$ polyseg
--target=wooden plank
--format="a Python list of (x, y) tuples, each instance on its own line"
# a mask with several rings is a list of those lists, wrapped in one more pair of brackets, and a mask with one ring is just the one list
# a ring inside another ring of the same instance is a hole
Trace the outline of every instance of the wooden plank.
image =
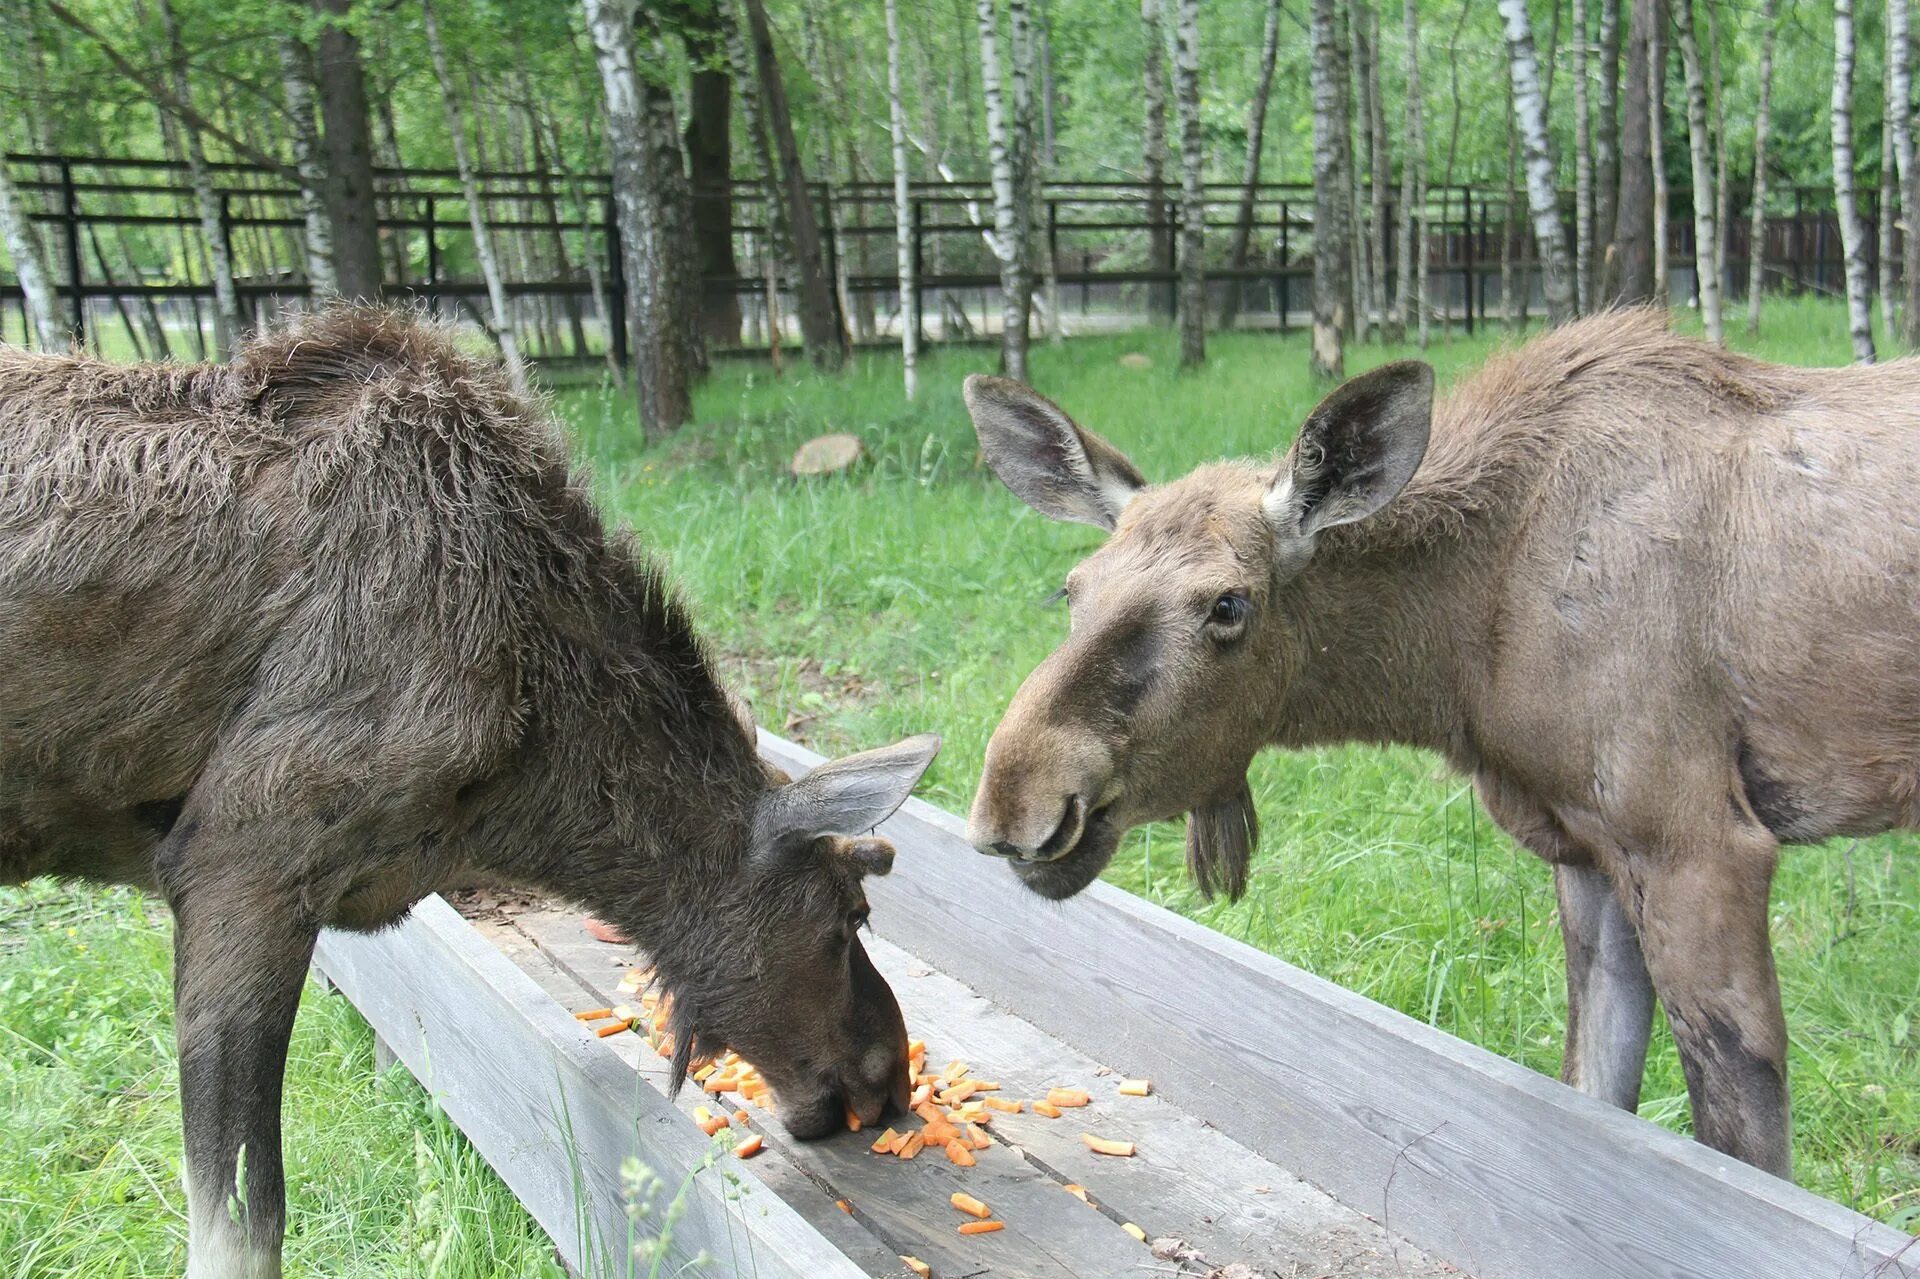
[[(966, 844), (961, 819), (911, 800), (883, 829), (902, 849), (891, 875), (868, 884), (876, 922), (894, 942), (1088, 1055), (1152, 1078), (1167, 1101), (1334, 1194), (1426, 1250), (1487, 1279), (1670, 1277), (1735, 1273), (1755, 1279), (1913, 1279), (1920, 1274), (1920, 1247), (1908, 1236), (1643, 1121), (1102, 883), (1065, 905), (1044, 902)], [(763, 731), (762, 754), (797, 775), (821, 757)], [(990, 941), (952, 923), (958, 901), (993, 926)]]
[(714, 1167), (711, 1147), (553, 1000), (436, 896), (420, 902), (402, 926), (373, 934), (323, 933), (315, 961), (454, 1120), (552, 1238), (570, 1265), (594, 1277), (629, 1275), (629, 1228), (617, 1172), (625, 1157), (638, 1157), (672, 1187), (684, 1187), (685, 1213), (674, 1226), (667, 1273), (677, 1273), (703, 1251), (735, 1271), (772, 1279), (858, 1279), (866, 1275), (757, 1180), (751, 1165), (725, 1157)]

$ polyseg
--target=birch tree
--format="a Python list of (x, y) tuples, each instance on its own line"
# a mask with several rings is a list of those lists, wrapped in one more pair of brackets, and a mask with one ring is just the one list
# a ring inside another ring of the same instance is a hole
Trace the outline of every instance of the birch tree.
[[(1231, 269), (1236, 273), (1245, 269), (1248, 260), (1255, 217), (1256, 196), (1262, 166), (1265, 126), (1277, 58), (1282, 7), (1280, 0), (1267, 0), (1260, 66), (1254, 94), (1249, 103), (1246, 124), (1248, 140), (1229, 260)], [(1218, 326), (1223, 330), (1232, 328), (1242, 303), (1243, 281), (1236, 275), (1228, 284)]]
[(311, 0), (314, 10), (325, 18), (313, 47), (323, 132), (322, 137), (336, 283), (341, 294), (351, 299), (379, 300), (383, 276), (375, 199), (369, 106), (359, 42), (348, 21), (352, 0)]
[(1590, 268), (1593, 284), (1592, 306), (1599, 307), (1609, 294), (1607, 283), (1617, 272), (1612, 256), (1621, 172), (1619, 149), (1619, 87), (1621, 43), (1621, 0), (1599, 0), (1599, 68), (1592, 134), (1594, 187), (1593, 216), (1593, 252), (1596, 259)]
[(1420, 77), (1418, 0), (1403, 0), (1403, 20), (1406, 66), (1405, 138), (1402, 180), (1397, 299), (1394, 307), (1404, 325), (1417, 310), (1420, 347), (1425, 348), (1429, 339), (1429, 310), (1426, 304), (1428, 228), (1426, 214), (1426, 147), (1424, 121), (1424, 100)]
[(892, 162), (904, 395), (910, 401), (916, 397), (918, 381), (917, 363), (918, 341), (915, 301), (916, 292), (914, 272), (905, 114), (902, 81), (902, 63), (898, 8), (898, 0), (885, 0), (885, 19), (888, 48), (889, 119)]
[(1033, 85), (1035, 77), (1030, 0), (1008, 0), (1008, 20), (1011, 102), (1009, 145), (1015, 207), (1016, 254), (1020, 265), (1019, 282), (1022, 291), (1017, 301), (1020, 317), (1023, 347), (1030, 344), (1035, 288), (1034, 218), (1035, 212), (1035, 111)]
[(755, 62), (742, 37), (738, 21), (724, 22), (729, 59), (739, 91), (741, 114), (759, 167), (766, 218), (766, 239), (761, 251), (763, 297), (770, 363), (775, 378), (781, 376), (783, 331), (779, 297), (782, 266), (789, 241), (786, 231), (784, 199), (770, 139), (761, 111)]
[[(216, 191), (198, 122), (183, 114), (177, 122), (182, 134), (198, 219), (212, 278), (214, 294), (214, 347), (217, 359), (224, 360), (232, 355), (241, 330), (240, 310), (220, 198)], [(192, 97), (185, 47), (171, 0), (159, 0), (158, 6), (168, 50), (168, 61), (175, 99), (191, 107)]]
[(1541, 264), (1549, 321), (1558, 326), (1574, 317), (1574, 283), (1569, 270), (1567, 241), (1557, 202), (1551, 142), (1547, 127), (1545, 101), (1526, 0), (1497, 0), (1504, 19), (1514, 97), (1514, 111), (1522, 139), (1529, 207)]
[(311, 50), (295, 36), (284, 33), (277, 38), (283, 92), (289, 121), (289, 141), (299, 179), (305, 271), (310, 289), (318, 299), (339, 293), (333, 258), (332, 229), (326, 205), (326, 173), (316, 113)]
[(1338, 378), (1344, 375), (1343, 336), (1348, 324), (1346, 309), (1350, 296), (1351, 181), (1350, 128), (1346, 95), (1345, 46), (1340, 37), (1336, 0), (1311, 0), (1311, 82), (1314, 116), (1314, 245), (1310, 368), (1317, 377)]
[(1713, 109), (1714, 203), (1714, 227), (1713, 262), (1717, 286), (1723, 307), (1727, 288), (1727, 251), (1731, 202), (1730, 147), (1727, 140), (1725, 102), (1718, 20), (1720, 0), (1707, 0), (1708, 62)]
[(1583, 314), (1593, 308), (1594, 174), (1588, 77), (1588, 0), (1572, 0), (1573, 39), (1575, 190), (1575, 245), (1576, 305)]
[(1207, 313), (1204, 252), (1205, 206), (1199, 84), (1199, 0), (1176, 0), (1175, 96), (1181, 129), (1182, 191), (1180, 290), (1181, 367), (1198, 368), (1204, 364)]
[(1357, 116), (1358, 145), (1353, 154), (1351, 207), (1354, 211), (1352, 246), (1353, 264), (1353, 334), (1362, 343), (1370, 339), (1373, 316), (1371, 301), (1375, 292), (1374, 275), (1379, 266), (1370, 258), (1376, 211), (1368, 197), (1370, 189), (1366, 176), (1374, 163), (1371, 151), (1372, 88), (1369, 70), (1371, 60), (1369, 27), (1366, 15), (1366, 0), (1348, 0), (1345, 9), (1349, 29), (1350, 75), (1348, 98)]
[(423, 24), (431, 60), (441, 94), (463, 198), (489, 305), (487, 325), (500, 351), (514, 390), (523, 395), (528, 391), (526, 372), (519, 350), (503, 278), (475, 174), (463, 105), (453, 78), (442, 32), (431, 0), (422, 0)]
[[(1920, 210), (1920, 173), (1916, 173), (1916, 120), (1910, 109), (1899, 114), (1895, 138), (1896, 157), (1900, 170), (1907, 220), (1904, 248), (1905, 303), (1902, 320), (1902, 339), (1909, 349), (1920, 348), (1920, 226), (1915, 225), (1916, 212)], [(1889, 0), (1889, 90), (1901, 104), (1911, 103), (1913, 67), (1909, 0)], [(1771, 12), (1772, 0), (1767, 0)]]
[[(1771, 101), (1777, 0), (1763, 0), (1758, 99), (1755, 121), (1754, 156), (1749, 233), (1750, 237), (1747, 300), (1747, 335), (1756, 339), (1759, 335), (1764, 287), (1768, 143), (1771, 120)], [(1899, 4), (1904, 11), (1906, 0), (1890, 0)]]
[(1670, 0), (1686, 83), (1688, 135), (1691, 167), (1695, 254), (1695, 276), (1704, 328), (1708, 340), (1720, 346), (1725, 342), (1719, 274), (1715, 261), (1715, 200), (1706, 90), (1693, 16), (1693, 0)]
[(1653, 176), (1650, 152), (1653, 132), (1650, 42), (1657, 33), (1658, 0), (1631, 0), (1627, 46), (1624, 55), (1626, 82), (1621, 114), (1619, 191), (1612, 229), (1613, 250), (1609, 275), (1614, 287), (1603, 291), (1609, 301), (1621, 303), (1651, 302), (1655, 295), (1653, 260)]
[[(1160, 0), (1141, 0), (1141, 18), (1144, 43), (1143, 70), (1144, 112), (1142, 142), (1142, 162), (1146, 193), (1146, 217), (1148, 224), (1149, 269), (1160, 273), (1172, 270), (1171, 208), (1165, 196), (1167, 171), (1165, 38)], [(1173, 315), (1172, 285), (1157, 281), (1148, 287), (1149, 314), (1164, 321)]]
[(43, 351), (65, 351), (72, 337), (70, 322), (45, 266), (41, 245), (30, 219), (28, 209), (4, 162), (0, 162), (0, 241), (4, 243), (24, 295), (26, 308), (35, 340)]
[[(1896, 320), (1895, 295), (1894, 208), (1900, 207), (1907, 221), (1906, 268), (1911, 274), (1920, 264), (1915, 261), (1916, 230), (1912, 225), (1916, 204), (1902, 195), (1912, 180), (1914, 145), (1911, 94), (1912, 55), (1909, 0), (1887, 0), (1885, 47), (1886, 51), (1882, 202), (1882, 288), (1888, 326), (1892, 331)], [(1902, 340), (1911, 342), (1911, 319), (1903, 323)], [(1896, 172), (1898, 180), (1883, 175)]]
[(1027, 381), (1027, 298), (1031, 285), (1024, 279), (1028, 265), (1021, 252), (1023, 241), (1020, 229), (1025, 217), (1019, 202), (1014, 166), (1015, 130), (1003, 89), (999, 56), (996, 0), (977, 0), (976, 11), (995, 219), (994, 251), (998, 261), (1002, 300), (1001, 370), (1008, 378)]
[(1858, 215), (1855, 185), (1852, 109), (1855, 51), (1853, 0), (1834, 0), (1834, 45), (1835, 53), (1830, 112), (1836, 213), (1840, 226), (1843, 247), (1850, 335), (1857, 363), (1874, 363), (1875, 357), (1871, 312), (1871, 282), (1866, 246), (1866, 237)]
[(1664, 0), (1655, 0), (1648, 44), (1649, 106), (1648, 129), (1649, 156), (1652, 173), (1652, 229), (1653, 299), (1664, 308), (1669, 302), (1670, 274), (1668, 256), (1669, 189), (1665, 161), (1665, 90), (1667, 74), (1667, 50), (1663, 18)]

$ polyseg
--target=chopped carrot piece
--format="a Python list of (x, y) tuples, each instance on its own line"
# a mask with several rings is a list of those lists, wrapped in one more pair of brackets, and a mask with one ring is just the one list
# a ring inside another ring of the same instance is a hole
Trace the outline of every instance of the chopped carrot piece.
[(977, 1082), (966, 1081), (956, 1084), (940, 1094), (940, 1099), (943, 1104), (950, 1105), (956, 1105), (964, 1102), (978, 1090)]
[(1123, 1080), (1118, 1089), (1119, 1094), (1124, 1096), (1143, 1097), (1150, 1095), (1151, 1089), (1151, 1082), (1146, 1079)]
[(1129, 1222), (1124, 1222), (1121, 1227), (1125, 1232), (1140, 1242), (1144, 1243), (1148, 1240), (1145, 1231), (1136, 1224)]
[(743, 1127), (748, 1126), (751, 1122), (751, 1117), (749, 1112), (743, 1109), (735, 1112), (733, 1116), (733, 1122), (738, 1125)]
[(598, 1037), (603, 1039), (630, 1029), (629, 1025), (624, 1022), (615, 1022), (605, 1026), (597, 1028), (594, 1033)]
[(955, 1059), (946, 1066), (941, 1073), (950, 1083), (956, 1083), (965, 1077), (969, 1072), (970, 1067), (964, 1060)]
[(718, 1067), (710, 1063), (702, 1067), (693, 1073), (692, 1078), (695, 1082), (702, 1083), (718, 1072)]
[(991, 1143), (985, 1132), (975, 1125), (969, 1124), (964, 1132), (973, 1149), (978, 1150), (986, 1149)]
[(993, 1110), (1002, 1112), (1015, 1114), (1022, 1113), (1023, 1105), (1021, 1101), (1008, 1099), (988, 1098), (985, 1102), (986, 1106)]
[(722, 1074), (709, 1078), (704, 1084), (705, 1091), (716, 1094), (738, 1091), (740, 1086), (737, 1075), (729, 1074)]
[(844, 1213), (851, 1215), (853, 1211), (852, 1207), (849, 1201), (843, 1198), (835, 1201), (837, 1208)]
[(891, 1153), (890, 1147), (892, 1142), (898, 1134), (890, 1126), (882, 1135), (873, 1142), (870, 1148), (873, 1153), (880, 1154)]
[(927, 1144), (921, 1132), (909, 1133), (906, 1140), (897, 1153), (899, 1158), (903, 1160), (910, 1160), (916, 1157), (924, 1148)]
[(599, 1008), (574, 1013), (574, 1017), (578, 1020), (587, 1021), (604, 1019), (612, 1016), (612, 1008)]
[(961, 1224), (958, 1228), (958, 1233), (965, 1235), (976, 1235), (996, 1232), (1005, 1229), (1005, 1223), (997, 1220), (978, 1221)]
[(1037, 1100), (1032, 1103), (1032, 1108), (1034, 1112), (1049, 1118), (1061, 1118), (1062, 1111), (1054, 1104), (1045, 1100)]
[(931, 1279), (932, 1270), (930, 1266), (916, 1257), (902, 1254), (900, 1259), (920, 1279)]
[(979, 1219), (983, 1219), (992, 1215), (992, 1210), (983, 1202), (974, 1197), (963, 1192), (955, 1192), (950, 1195), (950, 1203), (955, 1209)]
[(726, 1120), (719, 1116), (712, 1116), (698, 1123), (702, 1130), (710, 1138), (728, 1126)]
[(1046, 1100), (1056, 1107), (1069, 1108), (1085, 1107), (1090, 1101), (1090, 1094), (1084, 1090), (1068, 1088), (1054, 1088), (1049, 1090)]
[(1084, 1186), (1074, 1183), (1068, 1183), (1063, 1186), (1064, 1190), (1078, 1198), (1083, 1202), (1091, 1202)]
[(930, 1084), (920, 1084), (911, 1094), (909, 1104), (909, 1110), (916, 1110), (921, 1106), (925, 1105), (931, 1100), (932, 1088)]
[(924, 1139), (930, 1143), (943, 1145), (947, 1142), (956, 1138), (960, 1135), (959, 1129), (942, 1117), (929, 1123), (923, 1130)]
[(846, 1123), (849, 1130), (856, 1133), (862, 1130), (862, 1122), (856, 1112), (850, 1107), (845, 1110)]
[(997, 1082), (972, 1080), (976, 1092), (991, 1092), (1001, 1090), (1001, 1084)]
[(1082, 1133), (1082, 1141), (1093, 1153), (1118, 1157), (1132, 1157), (1135, 1153), (1135, 1145), (1131, 1142), (1108, 1140), (1095, 1137), (1090, 1134)]
[(984, 1123), (989, 1122), (990, 1113), (983, 1103), (969, 1103), (958, 1108), (953, 1112), (958, 1118), (970, 1122)]
[(948, 1159), (953, 1163), (962, 1167), (970, 1167), (976, 1165), (976, 1160), (970, 1148), (957, 1138), (945, 1143), (944, 1151)]
[(735, 1156), (742, 1159), (749, 1159), (762, 1151), (764, 1144), (763, 1139), (760, 1135), (756, 1134), (749, 1137), (737, 1145), (734, 1149)]
[(908, 1058), (919, 1057), (924, 1057), (926, 1050), (926, 1043), (922, 1040), (910, 1039), (908, 1046)]
[(671, 1035), (663, 1037), (656, 1046), (656, 1050), (659, 1056), (665, 1059), (671, 1059), (674, 1054), (675, 1044)]

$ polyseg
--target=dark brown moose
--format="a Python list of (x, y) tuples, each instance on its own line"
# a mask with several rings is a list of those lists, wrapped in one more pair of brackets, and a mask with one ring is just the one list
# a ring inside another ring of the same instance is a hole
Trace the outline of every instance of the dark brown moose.
[(444, 333), (383, 311), (338, 309), (255, 343), (229, 366), (112, 366), (87, 359), (0, 352), (0, 883), (46, 875), (131, 883), (162, 895), (175, 916), (175, 982), (193, 1279), (277, 1277), (284, 1216), (278, 1105), (288, 1037), (319, 928), (374, 930), (397, 922), (422, 895), (480, 876), (557, 891), (615, 922), (649, 951), (673, 1003), (678, 1061), (729, 1044), (761, 1066), (791, 1131), (813, 1137), (906, 1100), (905, 1033), (899, 1008), (856, 936), (867, 913), (860, 880), (891, 868), (887, 842), (861, 837), (904, 801), (939, 745), (928, 736), (824, 765), (794, 783), (768, 771), (661, 573), (603, 527), (549, 419), (513, 394), (499, 371), (458, 354)]
[(1068, 897), (1094, 880), (1129, 827), (1188, 813), (1188, 862), (1201, 888), (1241, 892), (1257, 832), (1245, 771), (1259, 749), (1351, 741), (1421, 745), (1472, 777), (1485, 808), (1518, 842), (1554, 866), (1569, 965), (1565, 1080), (1622, 1108), (1636, 1106), (1656, 993), (1677, 1037), (1701, 1141), (1785, 1177), (1791, 1171), (1785, 1027), (1769, 936), (1768, 891), (1781, 845), (1915, 826), (1920, 805), (1920, 363), (1824, 370), (1775, 367), (1668, 333), (1658, 313), (1622, 310), (1574, 323), (1493, 360), (1436, 405), (1426, 365), (1393, 363), (1339, 386), (1309, 415), (1283, 461), (1210, 464), (1166, 485), (1149, 485), (1122, 454), (1031, 390), (1001, 379), (969, 378), (966, 397), (987, 458), (1007, 487), (1044, 515), (1105, 527), (1112, 536), (1067, 576), (1072, 632), (1021, 686), (990, 743), (969, 834), (1046, 897)]

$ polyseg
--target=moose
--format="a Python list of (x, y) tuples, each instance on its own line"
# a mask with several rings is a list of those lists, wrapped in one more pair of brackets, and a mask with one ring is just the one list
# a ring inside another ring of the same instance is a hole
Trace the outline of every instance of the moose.
[(1243, 891), (1258, 827), (1245, 772), (1259, 749), (1352, 741), (1420, 745), (1471, 777), (1485, 811), (1521, 845), (1553, 866), (1569, 969), (1564, 1081), (1619, 1107), (1637, 1107), (1656, 994), (1676, 1036), (1699, 1140), (1781, 1177), (1790, 1176), (1787, 1035), (1769, 936), (1768, 892), (1781, 847), (1920, 823), (1920, 446), (1920, 362), (1826, 370), (1777, 367), (1669, 333), (1659, 312), (1626, 308), (1575, 322), (1494, 358), (1436, 404), (1432, 370), (1418, 362), (1392, 363), (1344, 382), (1311, 411), (1279, 464), (1229, 461), (1152, 486), (1122, 453), (1027, 387), (987, 376), (969, 378), (964, 394), (988, 463), (1011, 491), (1044, 516), (1105, 528), (1111, 536), (1066, 577), (1071, 633), (1024, 681), (990, 740), (968, 837), (1047, 898), (1067, 898), (1094, 880), (1130, 827), (1187, 813), (1187, 862), (1200, 890)]
[(760, 1065), (788, 1130), (812, 1138), (907, 1102), (906, 1032), (898, 1005), (858, 939), (867, 914), (862, 877), (891, 869), (893, 847), (868, 833), (905, 800), (939, 747), (931, 735), (824, 764), (795, 782), (771, 770), (660, 569), (603, 526), (549, 417), (429, 323), (393, 312), (340, 306), (258, 339), (228, 366), (114, 366), (83, 357), (0, 353), (0, 884), (42, 875), (133, 884), (161, 896), (172, 911), (191, 1279), (278, 1277), (285, 1214), (278, 1110), (290, 1030), (319, 928), (384, 929), (433, 891), (481, 878), (550, 890), (586, 905), (647, 949), (671, 1003), (676, 1068), (729, 1045)]

